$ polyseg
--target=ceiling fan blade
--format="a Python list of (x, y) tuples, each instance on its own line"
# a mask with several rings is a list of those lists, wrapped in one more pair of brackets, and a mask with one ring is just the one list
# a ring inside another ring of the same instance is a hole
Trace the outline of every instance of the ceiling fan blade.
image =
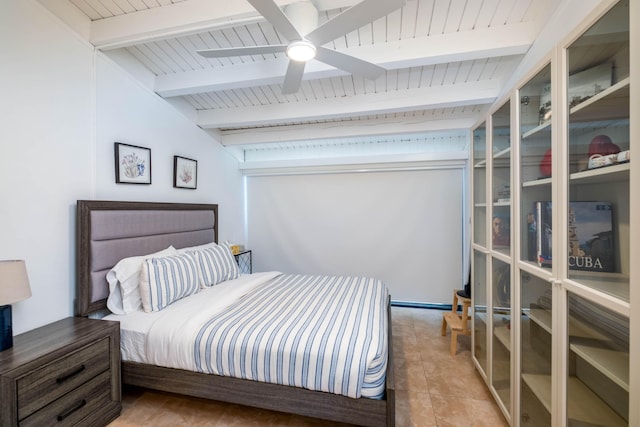
[(301, 62), (290, 60), (284, 80), (282, 90), (282, 94), (289, 94), (297, 92), (300, 86), (304, 72), (306, 62)]
[(337, 51), (321, 47), (318, 46), (315, 59), (343, 70), (355, 75), (361, 76), (373, 80), (385, 73), (386, 69), (377, 65)]
[(286, 45), (266, 45), (262, 46), (254, 46), (231, 48), (226, 48), (203, 50), (197, 50), (196, 52), (202, 56), (208, 58), (230, 57), (235, 56), (257, 55), (275, 53), (281, 53), (286, 51)]
[(319, 47), (324, 44), (359, 28), (382, 17), (399, 8), (404, 6), (406, 0), (364, 0), (359, 3), (351, 7), (323, 24), (304, 37)]
[(274, 0), (247, 0), (266, 20), (274, 26), (276, 30), (282, 34), (288, 41), (301, 40), (302, 36)]

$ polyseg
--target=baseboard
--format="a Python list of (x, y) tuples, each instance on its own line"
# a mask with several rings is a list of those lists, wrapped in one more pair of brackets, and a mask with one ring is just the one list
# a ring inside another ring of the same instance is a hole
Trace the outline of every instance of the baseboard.
[(392, 306), (401, 307), (417, 308), (426, 309), (431, 309), (446, 310), (450, 311), (452, 308), (452, 304), (432, 303), (413, 302), (407, 301), (396, 301), (392, 300), (391, 303)]

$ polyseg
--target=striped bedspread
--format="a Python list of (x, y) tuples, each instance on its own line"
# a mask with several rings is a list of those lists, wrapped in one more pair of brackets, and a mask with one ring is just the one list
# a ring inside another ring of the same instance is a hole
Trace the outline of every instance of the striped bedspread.
[(384, 392), (387, 361), (387, 289), (383, 283), (372, 278), (287, 275), (277, 272), (263, 272), (239, 277), (205, 289), (171, 304), (159, 312), (142, 313), (143, 319), (136, 317), (120, 319), (124, 338), (131, 332), (137, 337), (145, 329), (142, 348), (136, 350), (136, 361), (167, 367), (288, 385), (355, 397), (382, 398)]
[(354, 397), (379, 398), (383, 397), (387, 362), (387, 317), (386, 306), (388, 291), (383, 283), (372, 278), (289, 275), (280, 275), (253, 290), (238, 301), (207, 320), (198, 331), (193, 346), (196, 371), (293, 386)]

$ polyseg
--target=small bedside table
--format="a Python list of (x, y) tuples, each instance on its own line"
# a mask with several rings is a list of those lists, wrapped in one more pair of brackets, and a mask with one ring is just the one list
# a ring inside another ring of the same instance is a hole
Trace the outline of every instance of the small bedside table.
[(252, 274), (252, 250), (244, 250), (234, 255), (235, 259), (238, 264), (240, 273), (243, 274)]
[(120, 323), (76, 317), (69, 317), (14, 337), (14, 346), (0, 353), (0, 426), (45, 426), (82, 424), (94, 426), (107, 424), (121, 413), (120, 350)]

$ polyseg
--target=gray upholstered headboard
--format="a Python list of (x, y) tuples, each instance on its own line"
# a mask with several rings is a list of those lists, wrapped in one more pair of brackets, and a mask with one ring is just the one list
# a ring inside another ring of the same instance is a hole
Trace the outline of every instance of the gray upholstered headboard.
[(77, 228), (76, 245), (76, 315), (83, 316), (106, 308), (106, 299), (108, 295), (107, 273), (120, 259), (157, 252), (171, 245), (177, 248), (192, 246), (218, 241), (218, 232), (217, 223), (218, 205), (212, 204), (158, 203), (78, 200), (77, 204), (76, 221)]

